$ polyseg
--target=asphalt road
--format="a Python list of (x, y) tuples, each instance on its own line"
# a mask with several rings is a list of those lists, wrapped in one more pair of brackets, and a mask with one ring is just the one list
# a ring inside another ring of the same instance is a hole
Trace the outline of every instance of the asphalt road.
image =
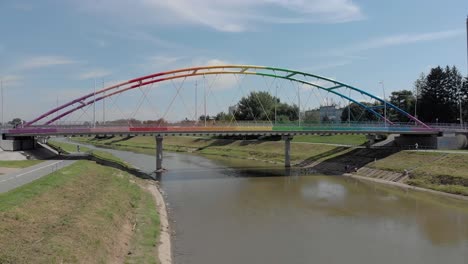
[(74, 160), (48, 160), (36, 165), (11, 173), (3, 175), (0, 175), (0, 193), (3, 193), (33, 181), (51, 173), (57, 170), (70, 165), (77, 161)]

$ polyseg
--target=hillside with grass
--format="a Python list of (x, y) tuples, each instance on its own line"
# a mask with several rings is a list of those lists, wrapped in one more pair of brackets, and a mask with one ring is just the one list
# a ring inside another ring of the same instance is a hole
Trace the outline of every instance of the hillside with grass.
[(40, 179), (6, 193), (0, 194), (0, 263), (156, 263), (155, 247), (158, 241), (159, 223), (155, 202), (151, 194), (144, 189), (144, 181), (120, 170), (102, 166), (90, 161), (77, 161), (77, 162)]

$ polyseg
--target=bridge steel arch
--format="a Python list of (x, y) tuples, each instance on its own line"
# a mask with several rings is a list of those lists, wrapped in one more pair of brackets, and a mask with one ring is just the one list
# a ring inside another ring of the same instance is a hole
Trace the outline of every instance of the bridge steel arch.
[[(281, 68), (250, 65), (220, 65), (218, 66), (204, 66), (178, 69), (170, 71), (157, 73), (133, 79), (113, 85), (85, 95), (55, 108), (24, 124), (24, 128), (37, 125), (39, 121), (52, 117), (43, 124), (49, 125), (74, 112), (94, 103), (98, 102), (106, 98), (134, 89), (147, 85), (176, 79), (199, 76), (228, 74), (235, 75), (254, 75), (282, 79), (288, 80), (320, 89), (329, 92), (358, 105), (370, 112), (388, 124), (392, 125), (394, 124), (371, 107), (367, 106), (356, 100), (335, 90), (342, 88), (347, 88), (369, 97), (379, 102), (383, 105), (400, 113), (407, 117), (421, 127), (427, 129), (432, 128), (407, 112), (388, 102), (359, 88), (332, 79), (309, 73), (293, 70)], [(332, 87), (326, 87), (310, 81), (306, 78), (308, 77), (327, 82)]]

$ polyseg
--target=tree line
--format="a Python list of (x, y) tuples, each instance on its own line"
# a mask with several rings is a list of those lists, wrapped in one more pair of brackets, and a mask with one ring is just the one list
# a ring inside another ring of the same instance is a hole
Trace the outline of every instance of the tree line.
[[(461, 117), (464, 122), (468, 122), (468, 77), (464, 77), (455, 66), (448, 66), (444, 67), (438, 66), (431, 69), (428, 74), (421, 73), (420, 77), (414, 82), (413, 90), (401, 90), (392, 92), (390, 97), (386, 99), (392, 104), (422, 121), (428, 123), (459, 123)], [(362, 108), (353, 102), (352, 104), (344, 108), (341, 119), (346, 122), (351, 115), (351, 121), (373, 121), (378, 119), (368, 111), (364, 114)], [(387, 118), (392, 121), (399, 122), (408, 122), (409, 118), (400, 112), (393, 109), (387, 108)], [(381, 105), (381, 103), (376, 103), (372, 104), (363, 102), (367, 106), (375, 107)], [(383, 110), (381, 107), (374, 110), (383, 115)], [(350, 110), (351, 114), (347, 114)]]

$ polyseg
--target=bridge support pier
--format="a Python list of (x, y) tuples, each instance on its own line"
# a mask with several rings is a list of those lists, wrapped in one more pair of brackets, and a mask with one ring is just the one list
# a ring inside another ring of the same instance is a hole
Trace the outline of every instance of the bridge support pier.
[(291, 136), (283, 136), (283, 140), (285, 141), (285, 166), (286, 168), (290, 168), (291, 166), (290, 151), (291, 153), (291, 140), (294, 138)]
[(155, 137), (156, 143), (156, 170), (157, 172), (162, 170), (163, 152), (163, 137), (159, 136), (157, 136)]

